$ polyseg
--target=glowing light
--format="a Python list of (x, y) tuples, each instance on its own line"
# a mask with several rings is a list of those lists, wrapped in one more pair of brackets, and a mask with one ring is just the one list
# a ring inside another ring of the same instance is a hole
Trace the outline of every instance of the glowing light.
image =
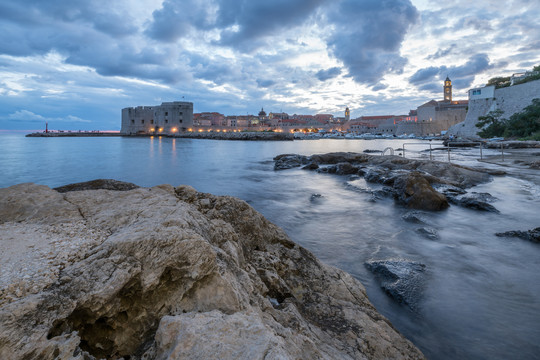
[(170, 130), (174, 133), (177, 132), (177, 128), (173, 128)]
[(188, 131), (191, 132), (194, 130), (190, 128), (189, 127)]
[(156, 130), (154, 128), (150, 128), (149, 130), (150, 132), (154, 132)]
[(159, 128), (159, 132), (162, 132), (163, 130), (163, 128)]

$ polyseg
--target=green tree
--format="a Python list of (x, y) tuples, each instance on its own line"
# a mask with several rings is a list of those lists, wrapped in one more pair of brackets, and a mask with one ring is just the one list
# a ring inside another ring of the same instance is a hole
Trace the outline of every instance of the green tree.
[(495, 77), (488, 80), (487, 85), (488, 86), (494, 85), (497, 88), (501, 88), (510, 86), (510, 81), (511, 77), (507, 76), (509, 77)]
[(504, 133), (504, 137), (514, 137), (525, 138), (530, 137), (537, 138), (540, 134), (540, 99), (537, 98), (532, 100), (532, 103), (520, 112), (513, 114), (508, 121)]
[(503, 136), (504, 132), (506, 128), (507, 119), (501, 119), (503, 111), (499, 109), (491, 111), (487, 114), (478, 118), (478, 122), (475, 126), (482, 129), (478, 134), (480, 136), (484, 138), (494, 137), (498, 137)]

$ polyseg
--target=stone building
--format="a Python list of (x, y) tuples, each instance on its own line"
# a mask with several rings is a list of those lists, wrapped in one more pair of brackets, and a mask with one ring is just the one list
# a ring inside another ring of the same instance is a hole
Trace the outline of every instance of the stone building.
[(410, 134), (414, 134), (418, 136), (435, 135), (447, 130), (452, 126), (463, 121), (467, 115), (468, 100), (452, 100), (452, 83), (448, 76), (444, 81), (443, 92), (443, 96), (444, 100), (440, 101), (432, 100), (420, 106), (416, 110), (416, 118), (412, 121), (402, 121), (396, 124), (396, 135)]
[(540, 80), (537, 80), (498, 89), (494, 86), (487, 86), (479, 88), (469, 89), (469, 108), (466, 117), (463, 122), (455, 125), (449, 129), (448, 134), (466, 137), (478, 137), (477, 132), (481, 130), (476, 127), (479, 117), (487, 115), (490, 111), (499, 110), (503, 112), (502, 117), (507, 119), (515, 113), (519, 112), (532, 103), (532, 99), (540, 98)]
[(176, 101), (174, 102), (164, 102), (158, 106), (142, 106), (125, 108), (121, 111), (122, 116), (121, 133), (125, 135), (166, 134), (172, 134), (189, 131), (193, 126), (193, 103), (187, 102)]

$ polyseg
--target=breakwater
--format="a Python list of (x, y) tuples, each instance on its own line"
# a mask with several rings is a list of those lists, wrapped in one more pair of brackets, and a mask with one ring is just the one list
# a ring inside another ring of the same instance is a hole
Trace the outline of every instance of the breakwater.
[(26, 137), (98, 137), (117, 136), (121, 136), (123, 135), (119, 132), (95, 131), (79, 131), (75, 132), (69, 131), (64, 131), (60, 132), (39, 132), (27, 134)]
[(290, 140), (294, 140), (294, 136), (292, 133), (276, 132), (192, 132), (188, 133), (184, 133), (176, 135), (174, 137), (189, 138), (207, 139), (222, 140), (270, 140), (275, 141)]

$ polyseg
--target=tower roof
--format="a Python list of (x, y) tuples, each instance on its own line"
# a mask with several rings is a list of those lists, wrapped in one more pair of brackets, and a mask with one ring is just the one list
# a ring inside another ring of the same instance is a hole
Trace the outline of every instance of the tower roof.
[(445, 80), (446, 81), (451, 81), (449, 78), (448, 74)]

